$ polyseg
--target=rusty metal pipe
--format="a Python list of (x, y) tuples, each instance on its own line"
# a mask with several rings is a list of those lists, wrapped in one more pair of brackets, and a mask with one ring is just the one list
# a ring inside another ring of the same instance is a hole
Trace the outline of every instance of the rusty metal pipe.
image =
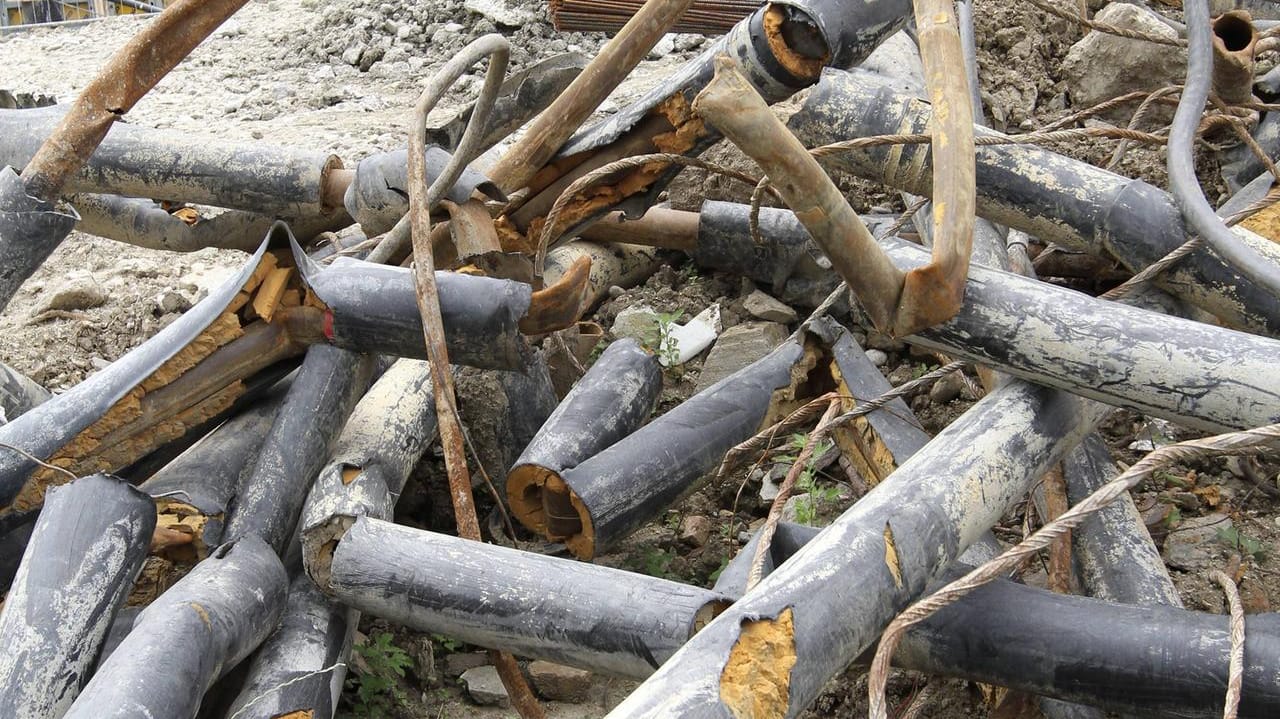
[(1256, 50), (1258, 35), (1252, 23), (1252, 19), (1248, 11), (1236, 10), (1223, 14), (1213, 22), (1213, 52), (1214, 58), (1212, 80), (1213, 90), (1223, 101), (1232, 104), (1247, 102), (1252, 98)]
[(518, 143), (507, 152), (489, 173), (504, 191), (513, 191), (525, 186), (537, 171), (547, 163), (595, 109), (635, 67), (690, 6), (694, 0), (646, 0), (645, 5), (637, 12), (570, 85), (534, 122)]
[(769, 108), (732, 59), (722, 56), (717, 58), (715, 78), (693, 102), (694, 111), (712, 124), (758, 163), (831, 261), (836, 270), (852, 288), (875, 326), (885, 332), (893, 330), (905, 276), (880, 249), (870, 232), (817, 161)]
[(66, 116), (24, 169), (22, 178), (30, 195), (46, 201), (55, 200), (66, 181), (85, 164), (115, 121), (121, 117), (216, 28), (245, 4), (248, 0), (178, 0), (144, 28), (104, 64), (104, 68), (79, 95)]

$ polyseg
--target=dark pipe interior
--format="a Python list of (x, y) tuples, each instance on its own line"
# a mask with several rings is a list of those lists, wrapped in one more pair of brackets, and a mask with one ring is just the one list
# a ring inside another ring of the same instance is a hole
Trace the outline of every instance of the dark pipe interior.
[(1250, 22), (1240, 15), (1230, 14), (1221, 17), (1214, 23), (1213, 31), (1222, 41), (1224, 46), (1228, 51), (1235, 52), (1246, 49), (1255, 37), (1254, 29)]

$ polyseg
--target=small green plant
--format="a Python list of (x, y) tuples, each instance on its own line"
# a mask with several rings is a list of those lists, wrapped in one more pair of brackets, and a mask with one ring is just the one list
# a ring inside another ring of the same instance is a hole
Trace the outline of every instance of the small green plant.
[[(823, 439), (817, 443), (796, 480), (797, 500), (795, 505), (796, 521), (801, 524), (812, 525), (816, 523), (819, 504), (824, 503), (832, 503), (838, 499), (839, 491), (837, 487), (822, 487), (817, 484), (816, 460), (832, 449), (833, 443), (829, 440)], [(795, 454), (781, 455), (779, 459), (794, 463), (808, 440), (808, 436), (802, 433), (792, 434), (790, 444), (795, 450)]]
[(671, 552), (657, 547), (653, 547), (645, 551), (640, 559), (639, 568), (643, 573), (651, 576), (669, 579), (677, 578), (670, 570), (671, 565), (675, 558)]
[(444, 635), (434, 634), (430, 634), (431, 639), (439, 645), (445, 653), (456, 653), (460, 651), (464, 648), (464, 643), (450, 637)]
[(588, 356), (587, 367), (595, 363), (609, 344), (606, 340), (601, 339), (591, 350)]
[(1181, 489), (1188, 489), (1191, 485), (1184, 476), (1167, 471), (1156, 471), (1153, 476), (1157, 481), (1161, 482), (1165, 486), (1174, 486)]
[(678, 366), (679, 356), (679, 343), (673, 332), (675, 325), (683, 317), (683, 311), (678, 310), (674, 312), (657, 314), (656, 327), (657, 336), (653, 349), (669, 370)]
[(1182, 517), (1180, 509), (1176, 506), (1171, 506), (1163, 521), (1164, 527), (1167, 529), (1172, 529), (1178, 526), (1182, 521)]
[(1262, 542), (1243, 533), (1233, 526), (1226, 526), (1218, 529), (1216, 533), (1218, 540), (1242, 553), (1260, 561), (1266, 557), (1266, 549)]
[(363, 660), (368, 670), (347, 679), (347, 690), (353, 690), (355, 696), (351, 717), (381, 717), (387, 715), (393, 707), (405, 706), (407, 699), (400, 685), (400, 679), (405, 678), (405, 670), (412, 666), (412, 660), (404, 650), (393, 643), (390, 632), (382, 632), (369, 637), (369, 642), (353, 647)]
[(718, 581), (723, 572), (727, 567), (729, 563), (729, 559), (726, 555), (721, 561), (717, 569), (710, 574), (708, 578), (708, 582), (711, 583)]

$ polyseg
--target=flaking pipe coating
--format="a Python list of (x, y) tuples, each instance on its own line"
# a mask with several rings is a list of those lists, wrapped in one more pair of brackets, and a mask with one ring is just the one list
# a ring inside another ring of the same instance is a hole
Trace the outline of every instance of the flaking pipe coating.
[(1255, 63), (1255, 54), (1258, 37), (1249, 12), (1237, 9), (1220, 16), (1213, 24), (1213, 49), (1214, 53), (1213, 80), (1213, 90), (1225, 103), (1236, 104), (1247, 102), (1252, 99)]

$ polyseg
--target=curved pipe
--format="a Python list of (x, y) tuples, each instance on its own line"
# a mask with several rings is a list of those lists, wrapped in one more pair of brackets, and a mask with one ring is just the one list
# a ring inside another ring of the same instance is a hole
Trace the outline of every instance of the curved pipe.
[(1204, 196), (1195, 173), (1194, 160), (1194, 144), (1201, 117), (1213, 77), (1214, 43), (1207, 0), (1185, 0), (1184, 8), (1189, 38), (1187, 82), (1174, 119), (1169, 138), (1167, 166), (1172, 193), (1188, 225), (1223, 259), (1236, 270), (1274, 296), (1280, 296), (1280, 267), (1240, 241), (1217, 216)]

